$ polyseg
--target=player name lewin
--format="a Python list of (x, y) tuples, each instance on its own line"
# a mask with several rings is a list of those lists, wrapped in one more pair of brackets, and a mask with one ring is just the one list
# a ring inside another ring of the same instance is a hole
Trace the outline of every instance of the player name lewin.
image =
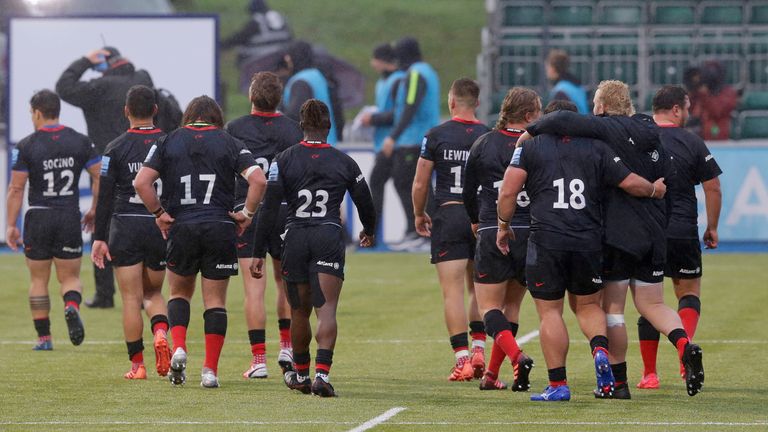
[(445, 149), (443, 152), (443, 160), (449, 160), (466, 161), (468, 158), (470, 152), (467, 150), (458, 150)]

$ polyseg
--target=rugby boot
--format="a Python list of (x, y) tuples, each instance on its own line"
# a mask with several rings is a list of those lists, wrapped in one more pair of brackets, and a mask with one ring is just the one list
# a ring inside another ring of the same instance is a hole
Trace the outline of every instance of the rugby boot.
[(311, 386), (311, 390), (312, 394), (317, 396), (324, 397), (335, 397), (337, 396), (333, 387), (330, 383), (321, 377), (316, 376)]
[(32, 349), (36, 351), (48, 351), (53, 350), (52, 340), (50, 336), (46, 336), (42, 337), (39, 337), (37, 343), (33, 347)]
[(219, 382), (218, 378), (213, 370), (209, 368), (203, 367), (201, 375), (201, 387), (206, 388), (219, 388)]
[(620, 384), (616, 384), (614, 390), (611, 395), (605, 396), (601, 395), (597, 390), (593, 390), (595, 398), (600, 399), (624, 399), (626, 400), (631, 399), (631, 394), (627, 383), (622, 383)]
[(283, 373), (293, 370), (293, 354), (291, 348), (281, 348), (278, 357), (278, 363)]
[(486, 371), (483, 376), (480, 382), (479, 389), (482, 390), (505, 390), (508, 388), (506, 383), (500, 380), (490, 371)]
[(545, 401), (549, 402), (556, 401), (570, 401), (570, 390), (568, 385), (556, 386), (558, 387), (547, 386), (541, 394), (535, 394), (530, 397), (530, 401)]
[(596, 375), (597, 385), (595, 392), (595, 394), (601, 397), (611, 397), (615, 387), (615, 382), (614, 378), (607, 354), (605, 351), (598, 349), (594, 355), (594, 362)]
[(656, 373), (649, 373), (651, 374), (644, 375), (636, 387), (639, 389), (660, 389), (660, 382), (658, 377)]
[(135, 380), (147, 380), (147, 374), (146, 369), (143, 363), (132, 363), (131, 370), (124, 374), (124, 379)]
[(167, 376), (170, 370), (171, 352), (168, 344), (166, 331), (162, 330), (158, 330), (154, 335), (154, 339), (153, 343), (156, 360), (156, 370), (159, 376)]
[(689, 343), (685, 347), (682, 360), (685, 367), (685, 377), (687, 392), (689, 396), (694, 396), (701, 390), (704, 379), (704, 372), (702, 358), (702, 350), (697, 344)]
[(170, 381), (172, 385), (183, 385), (186, 379), (185, 368), (186, 370), (187, 354), (181, 347), (177, 347), (171, 359), (170, 368), (170, 372), (168, 375)]
[(473, 347), (471, 352), (470, 363), (473, 369), (473, 376), (476, 380), (482, 378), (485, 371), (485, 365), (484, 348), (480, 347)]
[(65, 319), (67, 324), (69, 336), (72, 344), (76, 346), (81, 344), (84, 339), (84, 327), (78, 309), (74, 306), (70, 305), (65, 308)]
[(254, 356), (251, 364), (249, 369), (243, 373), (243, 377), (247, 379), (263, 379), (268, 377), (268, 374), (266, 362), (266, 354), (259, 354)]
[(294, 371), (289, 371), (284, 374), (284, 382), (288, 388), (293, 390), (297, 390), (304, 394), (310, 394), (312, 385), (308, 376), (300, 376)]
[(448, 378), (449, 381), (471, 381), (474, 377), (474, 370), (468, 357), (460, 357), (457, 361), (454, 367), (452, 368), (451, 373)]
[(529, 375), (534, 365), (534, 360), (521, 351), (518, 356), (517, 360), (513, 366), (514, 367), (515, 377), (511, 389), (516, 392), (525, 392), (529, 391), (530, 387)]

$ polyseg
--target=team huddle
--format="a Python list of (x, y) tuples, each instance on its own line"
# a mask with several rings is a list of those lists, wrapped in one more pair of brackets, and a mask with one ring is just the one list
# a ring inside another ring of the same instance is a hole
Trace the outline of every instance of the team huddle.
[[(253, 75), (250, 88), (251, 113), (225, 124), (220, 106), (206, 95), (193, 99), (184, 112), (181, 127), (166, 134), (152, 123), (158, 108), (155, 91), (137, 84), (126, 95), (125, 113), (131, 128), (109, 144), (100, 158), (86, 136), (59, 124), (60, 98), (49, 90), (38, 91), (30, 101), (35, 132), (20, 142), (12, 154), (12, 176), (9, 190), (7, 242), (15, 250), (23, 243), (16, 222), (21, 210), (25, 184), (29, 183), (29, 207), (24, 219), (23, 246), (31, 276), (29, 300), (38, 340), (34, 350), (51, 350), (49, 279), (53, 263), (65, 305), (65, 316), (71, 343), (80, 345), (86, 334), (80, 317), (82, 229), (93, 231), (92, 261), (99, 267), (113, 266), (122, 297), (124, 334), (131, 366), (125, 379), (145, 379), (142, 308), (150, 320), (157, 373), (176, 385), (185, 384), (189, 350), (185, 341), (198, 272), (201, 276), (205, 348), (200, 385), (218, 388), (218, 363), (227, 330), (226, 294), (229, 278), (243, 269), (245, 313), (252, 358), (244, 378), (267, 378), (265, 323), (266, 255), (271, 255), (273, 276), (278, 286), (277, 313), (280, 332), (279, 365), (288, 388), (325, 397), (337, 395), (329, 380), (337, 334), (336, 311), (344, 278), (345, 247), (340, 207), (347, 192), (357, 208), (363, 229), (359, 234), (360, 247), (373, 246), (377, 213), (365, 178), (355, 160), (327, 143), (332, 126), (329, 107), (314, 98), (301, 105), (299, 124), (278, 112), (284, 89), (277, 75), (266, 72)], [(516, 339), (521, 305), (527, 290), (533, 298), (540, 318), (541, 343), (550, 384), (531, 401), (569, 401), (566, 367), (569, 337), (562, 316), (565, 295), (591, 348), (596, 374), (595, 397), (629, 399), (624, 308), (628, 288), (642, 317), (638, 325), (645, 371), (638, 388), (658, 388), (655, 361), (660, 332), (666, 335), (677, 351), (688, 394), (697, 395), (704, 381), (701, 347), (692, 342), (700, 310), (701, 254), (698, 241), (695, 184), (703, 183), (707, 201), (706, 246), (717, 247), (720, 169), (702, 141), (681, 128), (687, 119), (689, 99), (680, 86), (664, 86), (654, 97), (654, 118), (634, 113), (627, 85), (617, 81), (603, 81), (594, 96), (594, 116), (579, 115), (571, 102), (555, 100), (544, 109), (536, 92), (518, 86), (507, 91), (496, 126), (490, 130), (475, 117), (480, 88), (469, 78), (454, 81), (447, 96), (452, 119), (430, 130), (424, 137), (412, 187), (413, 218), (418, 234), (431, 238), (431, 262), (435, 264), (443, 292), (446, 323), (455, 359), (449, 381), (480, 379), (480, 390), (529, 391), (534, 360), (521, 350)], [(94, 199), (91, 209), (80, 219), (78, 181), (84, 168), (90, 175)], [(678, 313), (663, 304), (663, 276), (672, 277), (680, 303)], [(310, 380), (311, 313), (317, 315), (315, 374)], [(514, 382), (509, 386), (498, 377), (505, 358), (513, 365)], [(494, 340), (488, 363), (485, 354), (486, 334)], [(166, 303), (161, 292), (165, 277), (171, 290)], [(468, 310), (464, 304), (464, 288), (472, 294)]]

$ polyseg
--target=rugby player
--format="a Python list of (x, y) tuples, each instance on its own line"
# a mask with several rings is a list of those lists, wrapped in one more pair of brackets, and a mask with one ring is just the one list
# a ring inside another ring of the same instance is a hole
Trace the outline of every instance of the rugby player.
[[(456, 362), (447, 380), (452, 381), (464, 381), (482, 377), (485, 369), (484, 349), (486, 337), (484, 324), (478, 311), (472, 279), (472, 263), (474, 256), (475, 241), (470, 222), (462, 203), (462, 182), (465, 163), (472, 145), (478, 137), (490, 130), (474, 116), (478, 105), (479, 88), (476, 82), (466, 77), (453, 82), (448, 95), (448, 104), (452, 119), (430, 130), (424, 138), (413, 184), (412, 193), (416, 229), (419, 235), (431, 238), (431, 263), (435, 264), (443, 295), (445, 320)], [(433, 170), (436, 174), (435, 196), (437, 207), (433, 220), (425, 211)], [(469, 312), (465, 311), (464, 300), (465, 283), (470, 296)], [(467, 314), (472, 339), (471, 359), (467, 334)]]
[[(234, 120), (227, 124), (226, 129), (231, 135), (242, 141), (251, 152), (257, 164), (266, 172), (275, 155), (302, 140), (302, 134), (297, 122), (276, 111), (282, 97), (283, 88), (278, 76), (270, 72), (261, 72), (253, 75), (250, 87), (251, 113)], [(284, 371), (292, 364), (292, 353), (290, 337), (290, 308), (286, 300), (281, 273), (280, 257), (282, 250), (282, 240), (280, 236), (284, 230), (287, 207), (283, 202), (276, 224), (271, 231), (265, 250), (260, 250), (254, 255), (253, 241), (255, 224), (251, 224), (237, 239), (237, 253), (240, 268), (248, 269), (254, 256), (265, 258), (267, 251), (272, 258), (274, 279), (277, 287), (277, 311), (280, 340), (280, 351), (278, 357), (278, 363)], [(264, 300), (267, 278), (255, 279), (245, 270), (243, 277), (245, 293), (244, 308), (249, 340), (253, 357), (250, 368), (242, 375), (246, 378), (266, 378), (268, 374), (266, 363), (265, 333), (266, 315)], [(235, 211), (241, 210), (244, 205), (248, 188), (247, 180), (240, 178), (236, 187)]]
[(613, 391), (614, 380), (609, 361), (605, 314), (600, 303), (602, 284), (601, 276), (602, 246), (601, 231), (602, 189), (607, 186), (618, 186), (634, 196), (662, 198), (665, 190), (662, 179), (654, 184), (630, 172), (617, 155), (601, 142), (587, 139), (542, 135), (519, 145), (504, 176), (498, 199), (498, 228), (496, 241), (499, 250), (506, 255), (510, 253), (510, 238), (516, 238), (508, 223), (514, 217), (518, 195), (524, 186), (529, 195), (531, 223), (526, 266), (528, 289), (534, 299), (540, 320), (541, 344), (548, 370), (549, 384), (542, 393), (530, 396), (533, 401), (570, 401), (570, 390), (567, 384), (566, 359), (569, 345), (568, 332), (562, 317), (564, 294), (568, 292), (570, 305), (577, 318), (582, 331), (589, 341), (597, 376), (597, 392), (607, 395)]
[[(701, 348), (697, 344), (690, 343), (679, 316), (663, 303), (663, 278), (666, 255), (666, 202), (633, 197), (618, 188), (608, 188), (604, 216), (605, 239), (603, 277), (606, 281), (603, 299), (603, 307), (607, 314), (608, 337), (611, 342), (611, 365), (616, 381), (616, 391), (609, 395), (597, 389), (594, 396), (627, 399), (631, 397), (627, 383), (626, 366), (627, 335), (624, 318), (627, 288), (631, 288), (635, 304), (639, 312), (664, 334), (677, 349), (680, 360), (685, 364), (687, 393), (692, 397), (700, 390), (704, 377)], [(669, 176), (672, 169), (671, 162), (659, 140), (658, 128), (650, 117), (640, 114), (635, 116), (628, 85), (619, 81), (602, 81), (594, 96), (594, 116), (585, 116), (566, 111), (560, 111), (543, 117), (528, 128), (528, 133), (533, 136), (544, 133), (601, 139), (613, 149), (630, 170), (650, 181)]]
[(528, 208), (529, 201), (526, 190), (520, 191), (518, 198), (520, 210), (510, 224), (519, 230), (519, 236), (511, 242), (511, 253), (504, 257), (496, 247), (497, 212), (496, 207), (498, 192), (508, 162), (512, 157), (518, 137), (524, 133), (527, 125), (541, 115), (541, 104), (539, 96), (532, 90), (514, 86), (505, 96), (495, 129), (481, 136), (472, 146), (466, 165), (462, 196), (473, 230), (477, 236), (473, 276), (478, 307), (484, 321), (486, 332), (495, 340), (487, 369), (480, 383), (480, 390), (506, 389), (507, 385), (498, 379), (499, 370), (506, 356), (510, 359), (515, 372), (514, 391), (528, 391), (530, 386), (528, 377), (534, 361), (521, 351), (515, 339), (518, 328), (520, 306), (525, 293), (526, 280), (524, 271), (528, 228), (530, 223)]
[(23, 247), (31, 279), (29, 294), (30, 309), (38, 338), (33, 350), (53, 350), (50, 328), (50, 303), (48, 285), (53, 262), (65, 305), (64, 311), (70, 339), (74, 345), (80, 345), (84, 338), (84, 329), (79, 312), (82, 295), (80, 276), (82, 245), (81, 223), (87, 232), (91, 229), (95, 215), (96, 200), (92, 201), (91, 209), (80, 219), (78, 180), (85, 167), (93, 180), (91, 188), (94, 195), (98, 194), (100, 159), (89, 138), (59, 123), (60, 98), (51, 90), (40, 90), (30, 100), (30, 111), (35, 132), (21, 140), (12, 152), (11, 176), (7, 199), (7, 218), (6, 243), (15, 252), (19, 249), (21, 234), (16, 224), (21, 208), (26, 184), (29, 180), (28, 207), (24, 220)]
[[(207, 95), (192, 99), (185, 111), (182, 122), (185, 126), (172, 132), (162, 141), (150, 148), (146, 161), (137, 175), (134, 183), (136, 190), (147, 209), (156, 217), (156, 223), (168, 244), (166, 258), (170, 291), (168, 311), (174, 350), (171, 360), (169, 379), (174, 386), (185, 383), (187, 357), (186, 336), (190, 313), (190, 300), (195, 290), (196, 276), (200, 272), (204, 308), (205, 336), (205, 356), (201, 377), (201, 387), (212, 388), (220, 386), (217, 374), (218, 363), (227, 328), (226, 293), (229, 278), (238, 272), (236, 236), (248, 227), (267, 186), (264, 174), (245, 145), (223, 130), (223, 114), (217, 103)], [(233, 214), (236, 174), (246, 178), (249, 186), (244, 206), (240, 212)], [(161, 178), (163, 186), (162, 204), (152, 183)]]
[[(164, 377), (168, 374), (171, 355), (167, 340), (168, 322), (166, 304), (162, 296), (162, 287), (164, 278), (166, 244), (152, 216), (143, 205), (133, 186), (133, 181), (152, 146), (166, 134), (152, 123), (158, 108), (154, 90), (146, 86), (136, 84), (127, 91), (124, 113), (130, 125), (127, 131), (108, 144), (102, 157), (100, 184), (91, 258), (98, 268), (104, 268), (107, 260), (113, 265), (123, 304), (123, 327), (131, 368), (123, 377), (127, 379), (146, 379), (147, 375), (143, 359), (143, 334), (142, 305), (150, 319), (155, 353), (157, 374)], [(159, 179), (156, 186), (159, 193), (162, 188)]]
[[(695, 185), (702, 184), (705, 200), (707, 223), (703, 238), (705, 247), (715, 249), (718, 245), (718, 225), (722, 200), (719, 177), (722, 171), (701, 138), (683, 128), (688, 118), (690, 101), (686, 91), (681, 86), (664, 86), (656, 94), (653, 100), (654, 121), (661, 127), (660, 137), (666, 151), (672, 155), (676, 174), (669, 181), (669, 198), (671, 202), (671, 212), (667, 229), (667, 258), (664, 275), (672, 279), (678, 302), (678, 314), (689, 338), (693, 339), (699, 319), (702, 267), (701, 250), (698, 238), (697, 221), (698, 217)], [(659, 380), (656, 371), (656, 357), (660, 333), (642, 316), (638, 322), (638, 329), (641, 353), (644, 365), (643, 377), (637, 387), (643, 389), (654, 389), (659, 387)]]
[[(288, 387), (306, 394), (312, 393), (322, 397), (334, 397), (336, 393), (328, 378), (332, 363), (337, 334), (336, 311), (344, 278), (345, 246), (340, 217), (340, 207), (347, 190), (358, 210), (363, 229), (359, 235), (361, 247), (369, 247), (373, 244), (375, 229), (375, 212), (369, 188), (356, 162), (344, 153), (332, 147), (326, 141), (331, 125), (329, 108), (319, 100), (310, 99), (301, 106), (300, 124), (304, 134), (303, 141), (278, 155), (270, 167), (268, 191), (254, 239), (256, 251), (263, 249), (278, 216), (281, 202), (284, 198), (288, 206), (288, 213), (282, 259), (282, 273), (287, 285), (288, 300), (291, 306), (292, 320), (291, 334), (294, 351), (294, 368), (284, 374), (284, 381)], [(314, 381), (310, 383), (309, 374), (310, 361), (309, 346), (312, 336), (309, 318), (314, 308), (317, 319), (317, 355)], [(250, 270), (255, 278), (263, 277), (264, 258), (255, 257)]]

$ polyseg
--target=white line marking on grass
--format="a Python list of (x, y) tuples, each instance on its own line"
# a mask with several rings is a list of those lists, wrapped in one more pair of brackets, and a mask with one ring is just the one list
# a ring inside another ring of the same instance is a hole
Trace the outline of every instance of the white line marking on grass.
[(267, 421), (233, 420), (229, 421), (225, 420), (219, 421), (186, 421), (182, 420), (174, 421), (166, 421), (162, 420), (152, 421), (135, 421), (105, 420), (103, 421), (22, 421), (18, 422), (10, 421), (0, 421), (0, 426), (11, 425), (37, 425), (41, 426), (52, 425), (60, 425), (64, 426), (73, 425), (85, 425), (89, 426), (94, 425), (352, 425), (359, 422), (347, 421)]
[(764, 422), (759, 421), (755, 422), (657, 422), (651, 421), (647, 422), (643, 421), (605, 421), (601, 422), (575, 421), (521, 421), (499, 422), (443, 422), (438, 421), (434, 422), (390, 422), (389, 425), (434, 425), (457, 426), (486, 425), (537, 425), (558, 426), (562, 425), (575, 426), (588, 425), (605, 426), (624, 426), (633, 425), (642, 426), (720, 426), (735, 427), (748, 426), (761, 427), (768, 426), (768, 421)]
[(362, 432), (370, 429), (388, 420), (407, 408), (401, 407), (396, 407), (388, 410), (382, 414), (354, 428), (349, 430), (349, 432)]
[(518, 338), (516, 338), (518, 345), (522, 345), (538, 337), (540, 333), (539, 330), (534, 330)]

